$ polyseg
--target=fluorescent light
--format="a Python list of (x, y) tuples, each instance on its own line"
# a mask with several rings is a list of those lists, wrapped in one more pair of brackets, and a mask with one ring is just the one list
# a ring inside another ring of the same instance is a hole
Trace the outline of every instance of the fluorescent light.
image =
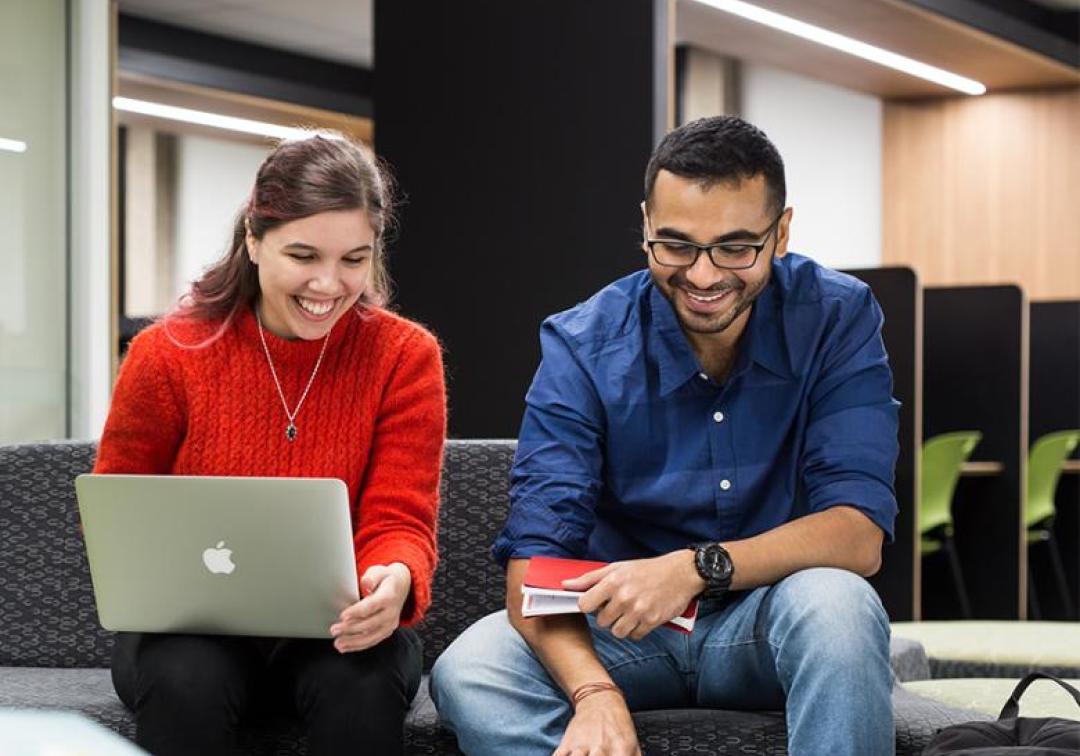
[(113, 97), (113, 107), (117, 110), (177, 121), (251, 134), (276, 138), (300, 138), (310, 133), (302, 129), (287, 127), (276, 124), (229, 116), (123, 97)]
[(0, 137), (0, 149), (17, 153), (23, 153), (27, 150), (27, 146), (26, 142), (10, 139)]
[(867, 60), (971, 95), (985, 94), (986, 88), (982, 83), (825, 29), (739, 0), (696, 0), (700, 3)]

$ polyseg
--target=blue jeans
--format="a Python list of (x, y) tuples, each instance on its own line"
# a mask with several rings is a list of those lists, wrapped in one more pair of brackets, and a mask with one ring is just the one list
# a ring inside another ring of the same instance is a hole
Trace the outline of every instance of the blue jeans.
[[(692, 635), (661, 627), (639, 642), (620, 640), (588, 618), (598, 658), (623, 691), (631, 711), (691, 707), (786, 711), (790, 755), (797, 756), (889, 756), (895, 752), (889, 657), (889, 623), (877, 595), (866, 581), (853, 573), (838, 569), (816, 568), (797, 572), (775, 585), (732, 595), (716, 605), (703, 605)], [(481, 754), (550, 756), (558, 745), (572, 714), (568, 700), (502, 612), (487, 616), (468, 629), (440, 656), (431, 673), (431, 693), (443, 723), (456, 734), (460, 748), (470, 756)]]

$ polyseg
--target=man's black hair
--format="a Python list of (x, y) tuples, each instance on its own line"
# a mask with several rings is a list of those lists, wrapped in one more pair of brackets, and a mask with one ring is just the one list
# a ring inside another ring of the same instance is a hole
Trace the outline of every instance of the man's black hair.
[(716, 184), (736, 184), (759, 175), (764, 176), (770, 202), (777, 214), (786, 206), (786, 188), (783, 161), (775, 146), (760, 129), (736, 116), (718, 116), (699, 119), (684, 125), (667, 134), (653, 152), (646, 169), (645, 182), (645, 198), (649, 201), (659, 170), (665, 170), (684, 178), (699, 180), (705, 190)]

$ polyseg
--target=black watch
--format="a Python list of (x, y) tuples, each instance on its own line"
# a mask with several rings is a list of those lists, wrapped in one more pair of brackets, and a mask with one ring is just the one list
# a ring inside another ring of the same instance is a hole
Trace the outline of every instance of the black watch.
[(701, 594), (702, 599), (718, 599), (724, 596), (730, 588), (734, 572), (734, 566), (729, 552), (718, 542), (705, 542), (689, 546), (695, 553), (694, 561), (696, 570), (706, 584), (706, 588)]

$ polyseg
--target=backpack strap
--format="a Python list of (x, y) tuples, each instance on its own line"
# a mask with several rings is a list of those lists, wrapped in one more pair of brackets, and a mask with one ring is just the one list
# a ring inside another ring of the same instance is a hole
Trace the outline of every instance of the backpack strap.
[(1019, 711), (1019, 699), (1034, 680), (1042, 678), (1051, 680), (1057, 683), (1069, 692), (1079, 707), (1080, 705), (1080, 692), (1076, 688), (1055, 676), (1040, 672), (1032, 672), (1024, 677), (1015, 687), (1009, 699), (1003, 707), (999, 716), (999, 720), (1017, 718)]

